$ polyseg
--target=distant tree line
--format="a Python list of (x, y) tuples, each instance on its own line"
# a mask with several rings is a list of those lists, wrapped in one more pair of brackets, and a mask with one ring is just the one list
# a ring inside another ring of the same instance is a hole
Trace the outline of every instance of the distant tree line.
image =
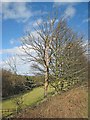
[(36, 76), (38, 77), (30, 76), (26, 76), (18, 75), (14, 73), (9, 70), (2, 69), (1, 71), (0, 69), (0, 74), (2, 74), (2, 98), (7, 98), (11, 96), (16, 95), (20, 93), (23, 93), (29, 90), (29, 91), (36, 87), (38, 87), (42, 85), (43, 85), (42, 80), (41, 81), (42, 77), (38, 76), (40, 77)]

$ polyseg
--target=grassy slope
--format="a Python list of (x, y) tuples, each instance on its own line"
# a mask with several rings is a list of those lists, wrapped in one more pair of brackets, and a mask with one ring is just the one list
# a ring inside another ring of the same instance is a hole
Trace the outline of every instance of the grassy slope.
[[(34, 105), (35, 104), (44, 98), (44, 91), (43, 87), (39, 87), (34, 89), (33, 90), (22, 95), (18, 95), (17, 97), (20, 98), (20, 96), (24, 97), (23, 98), (24, 103), (23, 101), (23, 107), (30, 106)], [(17, 107), (15, 103), (14, 104), (14, 99), (16, 98), (9, 98), (11, 99), (4, 100), (2, 103), (2, 109), (16, 109)], [(53, 88), (49, 87), (48, 93), (50, 94), (53, 90)], [(1, 103), (0, 102), (0, 104), (1, 104)]]
[(88, 94), (87, 87), (82, 86), (78, 86), (80, 87), (74, 88), (71, 90), (61, 94), (62, 95), (56, 95), (53, 97), (48, 98), (47, 101), (45, 101), (37, 106), (33, 108), (27, 108), (27, 110), (25, 111), (21, 111), (23, 112), (19, 113), (18, 117), (29, 118), (45, 118), (43, 117), (50, 118), (87, 118), (88, 116)]

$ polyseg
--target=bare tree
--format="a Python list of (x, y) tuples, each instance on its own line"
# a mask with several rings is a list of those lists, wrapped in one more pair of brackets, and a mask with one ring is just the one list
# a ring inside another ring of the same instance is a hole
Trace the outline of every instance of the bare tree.
[(17, 74), (17, 63), (16, 56), (14, 56), (9, 58), (7, 59), (9, 60), (5, 61), (6, 65), (8, 65), (9, 69), (15, 74)]
[[(56, 17), (53, 17), (52, 21), (50, 18), (43, 22), (41, 25), (37, 23), (38, 27), (37, 30), (35, 27), (34, 29), (36, 34), (34, 35), (33, 36), (32, 32), (28, 33), (26, 37), (24, 37), (21, 39), (23, 52), (24, 52), (23, 58), (29, 62), (32, 62), (32, 68), (37, 71), (34, 71), (39, 74), (44, 74), (45, 78), (44, 83), (44, 96), (47, 96), (47, 92), (49, 83), (49, 80), (52, 85), (58, 92), (59, 84), (57, 83), (60, 83), (62, 87), (61, 88), (62, 90), (63, 84), (64, 79), (65, 81), (65, 76), (68, 76), (71, 71), (72, 72), (73, 72), (74, 68), (76, 63), (74, 64), (71, 63), (72, 59), (74, 62), (74, 58), (73, 58), (76, 53), (78, 48), (76, 47), (79, 46), (81, 52), (82, 51), (83, 53), (82, 48), (79, 44), (77, 45), (76, 45), (75, 41), (78, 40), (82, 40), (77, 34), (73, 32), (71, 28), (68, 27), (66, 20), (62, 18), (58, 19), (58, 23)], [(69, 68), (69, 66), (73, 66), (73, 69), (70, 68), (70, 69), (71, 70), (68, 74)], [(73, 49), (71, 49), (72, 44), (74, 45)], [(77, 56), (78, 59), (79, 55), (79, 53)], [(78, 67), (77, 65), (77, 69), (78, 71)], [(68, 80), (70, 76), (71, 77), (70, 75), (68, 78)], [(72, 54), (72, 56), (69, 55)], [(81, 59), (80, 57), (79, 61)], [(51, 80), (50, 78), (51, 76)], [(75, 54), (74, 53), (75, 51)], [(83, 57), (83, 54), (82, 55)]]
[(22, 47), (24, 51), (25, 55), (24, 53), (24, 56), (28, 62), (32, 62), (33, 60), (33, 64), (32, 67), (36, 69), (38, 71), (38, 75), (39, 74), (43, 73), (45, 75), (44, 88), (44, 94), (45, 98), (47, 96), (47, 92), (49, 83), (49, 67), (51, 59), (52, 54), (51, 45), (53, 39), (53, 35), (52, 37), (55, 28), (56, 26), (56, 20), (58, 19), (54, 18), (51, 20), (49, 17), (47, 21), (43, 21), (42, 25), (41, 25), (37, 23), (38, 27), (38, 29), (34, 28), (35, 31), (38, 37), (36, 37), (31, 33), (27, 33), (29, 34), (25, 37), (24, 37), (21, 39), (22, 43)]

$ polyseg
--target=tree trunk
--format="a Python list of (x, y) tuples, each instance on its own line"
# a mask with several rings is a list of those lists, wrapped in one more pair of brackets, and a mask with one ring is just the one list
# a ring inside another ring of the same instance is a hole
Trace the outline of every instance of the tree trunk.
[(47, 42), (45, 50), (45, 78), (44, 91), (44, 97), (47, 97), (48, 84), (49, 76), (49, 55), (48, 50), (49, 52), (49, 47), (48, 42)]
[(44, 97), (47, 97), (48, 83), (49, 75), (49, 70), (47, 66), (45, 74), (45, 78), (44, 91)]

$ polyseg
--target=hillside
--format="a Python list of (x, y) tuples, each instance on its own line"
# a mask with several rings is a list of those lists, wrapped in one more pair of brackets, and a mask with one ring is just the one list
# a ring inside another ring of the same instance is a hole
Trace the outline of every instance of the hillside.
[[(31, 91), (27, 91), (26, 93), (20, 94), (19, 94), (8, 99), (2, 101), (2, 103), (0, 102), (0, 106), (2, 104), (3, 118), (4, 117), (9, 116), (15, 113), (13, 112), (16, 112), (16, 108), (20, 107), (18, 105), (17, 107), (16, 101), (15, 103), (16, 99), (22, 100), (20, 99), (22, 96), (23, 100), (22, 109), (24, 109), (28, 107), (26, 106), (31, 106), (35, 105), (44, 98), (44, 91), (43, 86), (40, 87), (35, 88)], [(48, 93), (48, 95), (51, 95), (54, 90), (53, 88), (49, 86)], [(11, 112), (8, 112), (9, 109)], [(3, 111), (6, 110), (6, 112)]]
[(87, 87), (83, 86), (78, 86), (80, 87), (74, 88), (73, 89), (63, 93), (60, 95), (55, 95), (51, 97), (50, 97), (45, 101), (36, 106), (35, 106), (32, 108), (28, 108), (17, 115), (18, 118), (87, 118), (88, 116), (88, 91)]

